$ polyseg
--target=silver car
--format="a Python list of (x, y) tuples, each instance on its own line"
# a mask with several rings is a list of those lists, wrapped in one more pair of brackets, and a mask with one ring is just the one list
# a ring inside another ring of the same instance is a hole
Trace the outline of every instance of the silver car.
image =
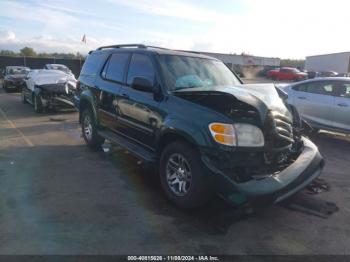
[(320, 78), (308, 80), (283, 87), (281, 88), (288, 93), (288, 103), (296, 108), (304, 119), (316, 130), (322, 129), (350, 133), (350, 78), (340, 77), (331, 77), (329, 78)]

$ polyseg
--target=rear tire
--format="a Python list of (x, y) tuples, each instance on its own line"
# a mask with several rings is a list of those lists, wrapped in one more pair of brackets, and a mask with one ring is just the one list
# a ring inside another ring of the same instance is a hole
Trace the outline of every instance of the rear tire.
[(96, 150), (100, 149), (102, 144), (104, 143), (105, 139), (98, 135), (96, 121), (93, 114), (90, 109), (85, 109), (82, 114), (81, 120), (81, 124), (83, 137), (85, 141), (89, 148)]
[(161, 155), (159, 167), (160, 178), (162, 187), (167, 197), (178, 206), (182, 208), (193, 208), (202, 206), (208, 201), (211, 195), (211, 191), (209, 187), (208, 176), (208, 172), (209, 172), (201, 161), (199, 152), (187, 143), (180, 141), (176, 141), (166, 146)]
[(35, 94), (33, 95), (33, 99), (34, 111), (37, 113), (42, 113), (43, 109), (42, 100), (40, 95)]

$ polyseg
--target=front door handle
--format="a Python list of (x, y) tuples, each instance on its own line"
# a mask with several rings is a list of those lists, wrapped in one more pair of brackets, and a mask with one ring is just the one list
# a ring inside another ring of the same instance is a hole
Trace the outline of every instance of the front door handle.
[(125, 93), (123, 93), (122, 96), (123, 97), (126, 99), (129, 99), (129, 95)]
[(305, 100), (307, 98), (302, 96), (297, 98), (300, 99)]
[(339, 103), (338, 106), (343, 107), (347, 107), (349, 106), (345, 103)]

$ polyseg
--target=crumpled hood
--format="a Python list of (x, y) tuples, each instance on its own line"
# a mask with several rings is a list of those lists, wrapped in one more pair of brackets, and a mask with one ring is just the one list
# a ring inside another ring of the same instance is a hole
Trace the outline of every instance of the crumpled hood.
[(61, 71), (57, 70), (41, 70), (32, 75), (32, 78), (36, 85), (40, 86), (41, 85), (56, 84), (61, 83), (65, 83), (67, 82), (74, 86), (76, 85), (76, 79), (72, 76)]
[(292, 117), (291, 114), (280, 97), (274, 85), (275, 84), (244, 84), (242, 89), (243, 89), (252, 95), (258, 98), (265, 103), (270, 110), (276, 111), (287, 116)]
[(229, 94), (233, 96), (237, 99), (250, 105), (254, 107), (259, 111), (261, 116), (266, 116), (269, 110), (276, 111), (290, 118), (292, 118), (291, 114), (284, 104), (277, 91), (273, 84), (242, 84), (244, 85), (230, 86), (206, 87), (187, 88), (180, 90), (175, 91), (175, 93), (190, 93), (195, 94), (196, 92), (203, 93), (210, 93), (212, 92)]

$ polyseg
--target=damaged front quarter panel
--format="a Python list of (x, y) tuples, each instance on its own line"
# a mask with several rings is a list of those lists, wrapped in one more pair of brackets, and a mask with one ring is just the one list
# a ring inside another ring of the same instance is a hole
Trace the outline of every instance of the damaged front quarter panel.
[[(323, 160), (315, 146), (301, 134), (297, 114), (286, 105), (273, 85), (261, 84), (263, 85), (243, 85), (235, 87), (199, 88), (190, 88), (173, 92), (177, 96), (225, 115), (234, 123), (247, 123), (260, 127), (264, 135), (265, 145), (261, 148), (247, 148), (220, 146), (215, 149), (210, 147), (201, 149), (202, 160), (214, 176), (214, 184), (220, 195), (237, 204), (247, 201), (253, 197), (267, 195), (272, 198), (272, 202), (281, 201), (284, 197), (301, 189), (307, 185), (309, 180), (313, 179), (319, 175), (323, 166)], [(287, 193), (285, 188), (290, 188)]]

